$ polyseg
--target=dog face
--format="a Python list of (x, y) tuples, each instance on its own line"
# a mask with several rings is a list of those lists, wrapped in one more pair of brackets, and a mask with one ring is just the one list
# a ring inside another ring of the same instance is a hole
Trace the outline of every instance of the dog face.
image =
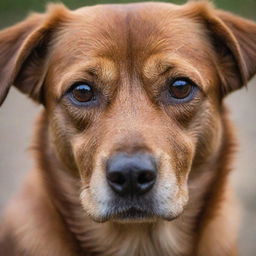
[(145, 4), (113, 5), (87, 7), (70, 12), (61, 6), (52, 7), (46, 15), (35, 15), (18, 25), (4, 31), (0, 35), (0, 62), (3, 67), (0, 80), (0, 94), (3, 100), (12, 83), (35, 100), (44, 104), (47, 114), (51, 146), (66, 171), (81, 180), (81, 203), (87, 214), (97, 221), (153, 221), (159, 218), (170, 220), (180, 215), (188, 202), (189, 184), (201, 174), (194, 171), (203, 163), (214, 159), (221, 144), (222, 126), (222, 98), (229, 92), (241, 87), (256, 72), (256, 27), (253, 23), (226, 13), (215, 10), (210, 5), (203, 3), (190, 3), (182, 6), (160, 3), (143, 3)]

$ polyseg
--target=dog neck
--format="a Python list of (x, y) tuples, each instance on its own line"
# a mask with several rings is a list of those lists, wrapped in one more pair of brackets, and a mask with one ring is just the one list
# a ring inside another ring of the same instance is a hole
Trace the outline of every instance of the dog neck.
[[(159, 255), (166, 256), (191, 255), (198, 240), (200, 230), (200, 224), (203, 220), (203, 215), (207, 210), (205, 199), (211, 192), (213, 186), (213, 182), (220, 182), (213, 178), (217, 177), (215, 170), (219, 168), (215, 164), (222, 161), (221, 159), (216, 159), (216, 156), (205, 164), (192, 171), (201, 174), (195, 179), (190, 181), (189, 186), (190, 199), (188, 204), (182, 215), (178, 218), (170, 222), (162, 220), (152, 223), (123, 224), (115, 222), (97, 223), (91, 220), (85, 213), (80, 202), (80, 180), (64, 171), (60, 162), (47, 142), (48, 140), (46, 121), (39, 122), (43, 127), (39, 127), (40, 136), (37, 136), (41, 141), (38, 146), (41, 155), (39, 159), (40, 170), (47, 168), (47, 176), (43, 178), (48, 180), (45, 184), (55, 207), (63, 219), (63, 223), (73, 235), (75, 240), (78, 242), (82, 255), (87, 255), (140, 256), (146, 255), (151, 256)], [(222, 151), (228, 149), (224, 145)]]

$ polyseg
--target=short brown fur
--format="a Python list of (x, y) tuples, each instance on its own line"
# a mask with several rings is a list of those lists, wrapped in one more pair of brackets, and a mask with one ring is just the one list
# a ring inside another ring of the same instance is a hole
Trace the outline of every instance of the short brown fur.
[[(238, 219), (229, 176), (232, 166), (232, 158), (236, 143), (223, 99), (229, 93), (246, 85), (256, 72), (256, 23), (217, 9), (207, 2), (190, 2), (182, 6), (154, 2), (123, 5), (102, 5), (70, 11), (61, 5), (51, 5), (45, 14), (35, 14), (18, 24), (0, 32), (0, 104), (4, 101), (11, 84), (45, 107), (38, 120), (33, 145), (36, 167), (29, 175), (22, 190), (6, 209), (0, 233), (0, 255), (53, 256), (89, 255), (138, 256), (237, 256), (236, 240)], [(150, 205), (152, 216), (148, 218), (119, 220), (115, 211), (121, 206), (125, 209), (125, 203), (120, 199), (117, 204), (105, 181), (106, 160), (121, 151), (129, 155), (140, 152), (151, 154), (156, 159), (158, 172), (157, 181), (150, 195), (134, 203), (135, 207), (142, 207), (143, 203)], [(175, 77), (189, 77), (197, 86), (197, 92), (190, 101), (176, 104), (169, 101), (167, 84)], [(99, 94), (95, 105), (88, 107), (80, 107), (73, 104), (68, 97), (70, 86), (79, 81), (88, 81)]]

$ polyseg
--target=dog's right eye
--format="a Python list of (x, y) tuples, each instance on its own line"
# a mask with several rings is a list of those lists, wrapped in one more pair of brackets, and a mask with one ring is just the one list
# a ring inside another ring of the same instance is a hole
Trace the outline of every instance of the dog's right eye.
[(77, 83), (72, 86), (69, 92), (69, 97), (71, 97), (71, 100), (74, 102), (79, 104), (88, 103), (95, 100), (95, 95), (94, 91), (92, 87), (86, 83), (82, 82), (78, 83)]

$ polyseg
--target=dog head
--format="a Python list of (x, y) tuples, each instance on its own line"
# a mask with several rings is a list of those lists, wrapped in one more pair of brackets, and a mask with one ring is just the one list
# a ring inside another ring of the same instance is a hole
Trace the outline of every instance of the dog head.
[(256, 73), (256, 27), (254, 23), (231, 14), (214, 9), (209, 3), (191, 2), (182, 6), (163, 3), (148, 3), (121, 5), (106, 5), (82, 8), (71, 12), (61, 5), (51, 6), (46, 14), (35, 14), (23, 22), (0, 33), (0, 99), (2, 103), (12, 84), (38, 102), (44, 105), (48, 120), (50, 141), (57, 156), (71, 175), (78, 177), (81, 181), (81, 202), (87, 214), (97, 221), (151, 221), (159, 218), (170, 220), (180, 215), (187, 203), (189, 194), (188, 185), (189, 175), (195, 166), (214, 159), (221, 144), (222, 132), (222, 100), (225, 95), (243, 86)]

